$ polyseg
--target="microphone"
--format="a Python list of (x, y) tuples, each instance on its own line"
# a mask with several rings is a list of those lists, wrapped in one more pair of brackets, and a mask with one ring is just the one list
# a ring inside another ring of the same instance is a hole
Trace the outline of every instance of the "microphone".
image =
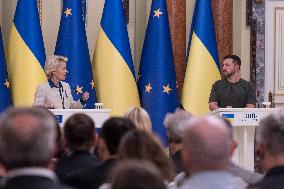
[[(61, 85), (59, 89), (60, 94), (62, 102), (62, 106), (64, 110), (65, 108), (64, 97), (63, 92), (64, 94), (64, 89), (62, 85)], [(66, 92), (65, 90), (65, 94), (66, 96)]]
[(232, 93), (233, 91), (233, 87), (231, 85), (230, 89)]

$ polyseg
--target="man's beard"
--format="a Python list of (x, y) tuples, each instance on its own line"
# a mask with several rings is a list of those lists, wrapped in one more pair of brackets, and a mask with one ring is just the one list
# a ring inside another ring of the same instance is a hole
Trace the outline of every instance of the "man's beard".
[(230, 73), (229, 73), (225, 71), (223, 71), (224, 78), (229, 78), (235, 74), (235, 72), (234, 71)]

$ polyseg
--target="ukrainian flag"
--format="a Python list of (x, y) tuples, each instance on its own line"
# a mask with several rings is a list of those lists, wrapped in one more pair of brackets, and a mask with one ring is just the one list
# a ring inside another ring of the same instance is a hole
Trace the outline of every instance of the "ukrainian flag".
[(139, 98), (135, 78), (134, 68), (131, 53), (128, 35), (126, 26), (124, 13), (121, 0), (106, 0), (104, 6), (101, 24), (98, 31), (98, 35), (93, 60), (93, 71), (98, 101), (104, 103), (105, 108), (112, 108), (111, 115), (123, 115), (130, 106), (140, 106)]
[(167, 133), (163, 123), (166, 114), (170, 112), (174, 112), (179, 105), (178, 95), (176, 85), (176, 77), (170, 32), (167, 10), (166, 0), (153, 0), (149, 17), (149, 20), (145, 38), (139, 71), (139, 75), (138, 88), (142, 107), (147, 110), (151, 118), (153, 130), (161, 139), (164, 145), (168, 145), (167, 137)]
[(196, 0), (196, 2), (192, 22), (190, 38), (189, 43), (189, 51), (186, 71), (185, 76), (184, 83), (181, 100), (184, 109), (195, 114), (201, 114), (205, 113), (209, 111), (209, 107), (208, 103), (211, 89), (213, 83), (221, 78), (220, 71), (219, 72), (220, 67), (218, 57), (217, 45), (216, 40), (214, 26), (213, 15), (212, 11), (211, 0)]
[(11, 106), (12, 102), (11, 99), (10, 90), (10, 86), (8, 78), (6, 66), (4, 52), (2, 38), (1, 27), (0, 29), (0, 112), (4, 111), (7, 107)]
[(32, 105), (34, 98), (34, 94), (37, 86), (42, 83), (46, 81), (46, 76), (43, 69), (46, 57), (45, 54), (44, 46), (40, 24), (38, 11), (37, 4), (37, 0), (18, 0), (15, 14), (13, 24), (12, 26), (8, 43), (7, 56), (7, 61), (8, 71), (10, 79), (11, 85), (13, 102), (15, 106)]

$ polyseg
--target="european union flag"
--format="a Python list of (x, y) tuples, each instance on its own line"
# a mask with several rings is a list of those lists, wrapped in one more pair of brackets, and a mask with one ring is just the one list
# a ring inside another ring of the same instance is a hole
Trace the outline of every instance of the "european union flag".
[(208, 103), (211, 89), (213, 83), (221, 78), (219, 69), (220, 65), (219, 64), (217, 46), (215, 34), (213, 15), (212, 11), (211, 0), (196, 0), (193, 18), (192, 21), (191, 32), (189, 42), (189, 50), (188, 59), (184, 82), (181, 101), (184, 109), (195, 114), (203, 114), (209, 112), (209, 107)]
[(96, 101), (95, 87), (93, 78), (89, 52), (87, 41), (86, 33), (82, 13), (82, 7), (81, 0), (65, 0), (64, 3), (62, 13), (60, 26), (55, 50), (55, 54), (65, 56), (68, 58), (67, 67), (68, 72), (67, 76), (66, 81), (71, 86), (72, 94), (75, 101), (82, 97), (82, 94), (87, 91), (90, 97), (87, 101), (85, 108), (94, 108), (94, 104)]
[(179, 104), (178, 95), (176, 85), (176, 78), (170, 34), (167, 11), (166, 0), (153, 0), (147, 29), (143, 49), (139, 73), (138, 89), (139, 89), (140, 100), (143, 108), (147, 110), (151, 118), (154, 132), (158, 134), (161, 138), (163, 143), (166, 145), (168, 144), (167, 137), (167, 133), (163, 123), (164, 118), (166, 113), (175, 111)]
[(0, 29), (0, 112), (1, 112), (11, 105), (12, 103), (11, 99), (10, 88), (6, 66), (4, 52), (2, 39), (1, 28)]

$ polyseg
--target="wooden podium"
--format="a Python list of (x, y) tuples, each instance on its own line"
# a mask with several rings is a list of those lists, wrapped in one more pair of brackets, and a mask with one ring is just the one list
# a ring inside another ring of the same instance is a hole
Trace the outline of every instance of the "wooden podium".
[(109, 117), (110, 109), (50, 109), (51, 112), (57, 117), (58, 123), (62, 126), (68, 118), (72, 115), (76, 113), (84, 113), (91, 117), (95, 123), (96, 127), (97, 128), (101, 128), (104, 121), (108, 119)]
[(233, 161), (239, 165), (250, 170), (254, 171), (254, 154), (255, 128), (260, 120), (267, 115), (274, 112), (280, 113), (280, 108), (220, 108), (213, 111), (213, 114), (222, 116), (230, 120), (233, 126), (234, 132), (234, 137), (238, 144), (238, 147), (235, 152), (233, 156)]

